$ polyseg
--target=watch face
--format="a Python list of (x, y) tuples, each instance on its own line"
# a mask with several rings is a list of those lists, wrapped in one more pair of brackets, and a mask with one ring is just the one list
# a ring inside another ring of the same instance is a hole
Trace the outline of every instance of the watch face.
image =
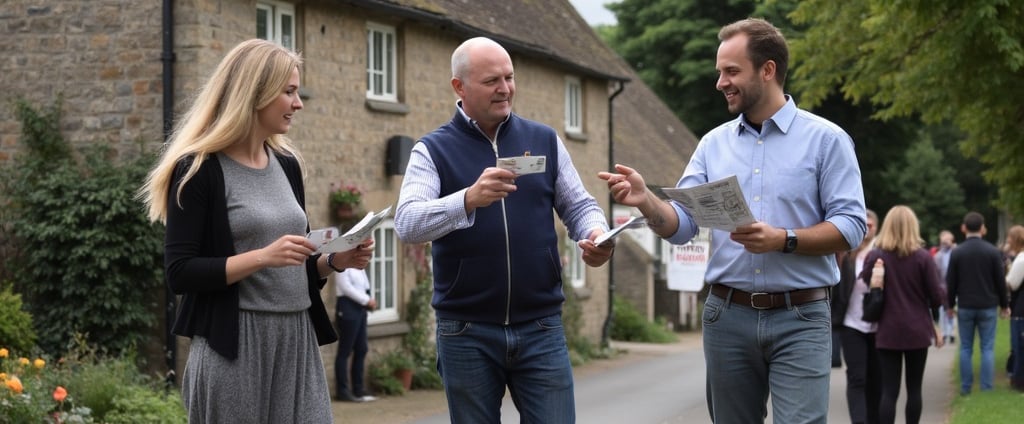
[(796, 250), (797, 244), (797, 238), (795, 232), (792, 230), (787, 230), (787, 236), (785, 242), (785, 246), (783, 252), (788, 254)]

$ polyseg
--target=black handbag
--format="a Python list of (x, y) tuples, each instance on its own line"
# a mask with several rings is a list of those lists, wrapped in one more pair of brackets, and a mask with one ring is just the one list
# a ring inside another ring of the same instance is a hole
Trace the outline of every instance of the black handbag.
[(884, 306), (884, 290), (881, 288), (871, 288), (869, 292), (865, 294), (862, 305), (863, 313), (861, 320), (868, 322), (879, 322)]

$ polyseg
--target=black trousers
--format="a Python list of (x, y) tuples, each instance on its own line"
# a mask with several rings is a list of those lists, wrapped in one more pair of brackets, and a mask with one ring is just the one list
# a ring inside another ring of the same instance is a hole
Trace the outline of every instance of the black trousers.
[[(338, 350), (335, 362), (336, 393), (340, 395), (347, 392), (357, 397), (366, 394), (364, 385), (365, 361), (368, 351), (367, 322), (367, 311), (364, 306), (346, 297), (338, 296), (336, 306), (336, 325), (339, 335)], [(351, 374), (351, 388), (349, 384), (349, 374)], [(351, 355), (351, 366), (349, 366), (349, 359)]]
[(847, 387), (846, 395), (851, 423), (856, 424), (879, 424), (879, 406), (881, 395), (881, 367), (878, 354), (875, 345), (875, 333), (864, 333), (848, 327), (843, 327), (841, 334), (842, 352), (846, 363)]
[(882, 424), (895, 423), (896, 407), (897, 399), (900, 393), (900, 377), (905, 373), (907, 399), (905, 412), (906, 416), (905, 420), (906, 424), (915, 424), (919, 422), (923, 405), (922, 392), (923, 376), (928, 352), (928, 348), (907, 351), (878, 349), (883, 378), (882, 389), (882, 396), (879, 407), (879, 415)]

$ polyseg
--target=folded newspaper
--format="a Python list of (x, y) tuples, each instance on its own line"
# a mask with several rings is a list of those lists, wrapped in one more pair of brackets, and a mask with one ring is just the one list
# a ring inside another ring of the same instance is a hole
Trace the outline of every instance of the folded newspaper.
[(688, 211), (699, 227), (711, 228), (733, 232), (736, 227), (753, 223), (755, 220), (746, 202), (736, 176), (733, 175), (719, 180), (688, 188), (663, 188), (662, 190), (668, 198), (678, 202)]
[(632, 216), (622, 225), (602, 234), (595, 239), (594, 243), (599, 246), (603, 245), (607, 242), (613, 239), (625, 229), (641, 228), (646, 225), (646, 219), (642, 217)]
[(377, 228), (390, 213), (392, 207), (389, 206), (377, 213), (370, 212), (347, 232), (337, 237), (333, 237), (338, 231), (332, 227), (311, 231), (306, 237), (319, 247), (314, 253), (331, 253), (348, 251), (356, 247), (365, 240), (371, 236), (373, 231)]

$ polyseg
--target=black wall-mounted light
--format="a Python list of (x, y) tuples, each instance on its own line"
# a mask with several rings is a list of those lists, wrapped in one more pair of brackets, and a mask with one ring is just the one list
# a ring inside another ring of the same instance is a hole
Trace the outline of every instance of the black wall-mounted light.
[(415, 142), (412, 138), (402, 135), (397, 135), (390, 137), (387, 141), (386, 161), (385, 166), (387, 175), (403, 175), (407, 166), (411, 151)]

